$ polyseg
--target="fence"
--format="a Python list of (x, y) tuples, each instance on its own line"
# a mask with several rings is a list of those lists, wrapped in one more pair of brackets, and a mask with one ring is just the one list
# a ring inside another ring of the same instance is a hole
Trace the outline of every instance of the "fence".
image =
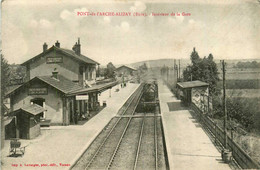
[[(227, 135), (227, 143), (228, 149), (230, 149), (232, 151), (232, 155), (233, 157), (240, 166), (241, 168), (246, 169), (260, 169), (260, 165), (255, 161), (236, 143), (235, 143), (229, 135)], [(223, 146), (224, 144), (224, 133), (223, 129), (218, 126), (215, 122), (206, 115), (202, 113), (202, 112), (196, 105), (192, 103), (191, 107), (195, 112), (198, 116), (201, 121), (215, 138), (215, 142), (220, 142)]]

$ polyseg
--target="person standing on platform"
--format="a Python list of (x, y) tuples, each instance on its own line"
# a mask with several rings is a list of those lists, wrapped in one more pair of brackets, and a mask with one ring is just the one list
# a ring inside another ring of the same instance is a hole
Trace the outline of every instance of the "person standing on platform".
[(77, 109), (74, 116), (75, 118), (75, 124), (78, 124), (78, 119), (79, 113), (78, 109)]

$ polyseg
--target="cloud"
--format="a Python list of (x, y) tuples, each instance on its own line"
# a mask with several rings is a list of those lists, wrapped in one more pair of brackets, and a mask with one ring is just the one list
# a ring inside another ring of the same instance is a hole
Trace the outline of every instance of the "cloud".
[(43, 28), (51, 28), (52, 26), (51, 22), (45, 19), (41, 19), (39, 22), (40, 26)]
[(69, 11), (65, 9), (60, 13), (60, 17), (64, 20), (69, 19), (71, 17), (72, 13)]
[(191, 18), (188, 22), (190, 23), (188, 24), (194, 24), (196, 22), (192, 19)]
[[(183, 23), (184, 19), (184, 16), (176, 16), (174, 17), (168, 17), (168, 24), (174, 26), (177, 24), (179, 24)], [(194, 21), (192, 20), (191, 22), (191, 19), (189, 23)]]
[(30, 27), (34, 28), (38, 28), (39, 30), (39, 28), (48, 29), (52, 28), (52, 24), (49, 20), (45, 19), (41, 19), (38, 21), (34, 19), (32, 19), (29, 24)]
[(110, 17), (106, 16), (104, 18), (104, 22), (106, 23), (110, 23), (111, 21)]
[(74, 9), (74, 13), (77, 14), (77, 12), (88, 12), (88, 9), (84, 7), (80, 8), (78, 8)]
[(168, 17), (168, 21), (167, 21), (169, 25), (173, 25), (173, 26), (177, 24), (177, 23), (176, 19), (172, 17)]
[(123, 22), (121, 22), (121, 26), (120, 26), (123, 31), (125, 32), (129, 31), (130, 27), (129, 23), (125, 21)]
[(152, 22), (150, 23), (154, 22), (154, 16), (151, 14), (149, 14), (148, 19), (149, 17), (149, 22)]
[(24, 58), (26, 58), (25, 54), (28, 52), (28, 45), (23, 33), (20, 28), (16, 25), (5, 20), (5, 22), (2, 27), (6, 28), (2, 30), (2, 44), (3, 54), (8, 57), (9, 62), (13, 63), (14, 62), (20, 62), (24, 60)]
[(37, 21), (33, 19), (33, 21), (32, 19), (29, 25), (31, 26), (29, 27), (36, 28), (38, 26), (38, 22)]
[(181, 23), (183, 22), (184, 18), (185, 17), (181, 15), (179, 16), (175, 15), (177, 16), (175, 16), (177, 21)]
[(83, 17), (86, 17), (86, 14), (85, 16), (83, 15), (79, 17), (77, 15), (78, 12), (88, 12), (88, 9), (84, 7), (82, 8), (77, 8), (72, 11), (70, 11), (66, 9), (65, 9), (62, 11), (61, 11), (60, 15), (61, 19), (65, 20), (80, 19)]
[(131, 6), (130, 9), (132, 12), (144, 12), (142, 11), (146, 10), (146, 6), (145, 3), (144, 3), (140, 1), (136, 1), (134, 4), (134, 6)]

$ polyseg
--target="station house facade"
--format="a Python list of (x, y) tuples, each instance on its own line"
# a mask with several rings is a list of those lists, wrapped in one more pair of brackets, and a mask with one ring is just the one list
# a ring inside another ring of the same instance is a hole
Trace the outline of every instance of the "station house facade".
[[(57, 41), (54, 46), (48, 49), (47, 43), (44, 43), (42, 53), (21, 64), (26, 67), (27, 78), (25, 83), (8, 92), (7, 96), (10, 97), (11, 112), (19, 109), (25, 105), (34, 104), (38, 104), (47, 110), (42, 114), (42, 119), (51, 120), (50, 125), (67, 125), (75, 123), (76, 116), (81, 115), (87, 116), (89, 109), (95, 109), (95, 107), (98, 103), (98, 94), (105, 90), (115, 85), (112, 83), (101, 85), (95, 85), (96, 74), (96, 70), (99, 63), (81, 54), (81, 49), (80, 38), (73, 47), (72, 50), (61, 48), (60, 43)], [(85, 95), (83, 99), (77, 99), (78, 95)]]

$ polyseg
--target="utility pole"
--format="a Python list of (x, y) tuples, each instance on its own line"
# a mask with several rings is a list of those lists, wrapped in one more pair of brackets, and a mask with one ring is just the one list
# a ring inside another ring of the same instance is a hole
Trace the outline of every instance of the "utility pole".
[(168, 65), (167, 68), (167, 82), (168, 82), (169, 70)]
[(226, 89), (225, 74), (226, 70), (225, 69), (225, 62), (223, 59), (222, 63), (223, 79), (223, 104), (224, 120), (224, 148), (227, 149), (227, 116), (226, 101)]
[(177, 77), (177, 83), (179, 79), (179, 77), (178, 79), (179, 75), (178, 70), (178, 66), (176, 65)]
[(178, 76), (179, 78), (178, 71), (178, 67), (176, 63), (176, 59), (174, 59), (174, 72), (175, 72), (177, 73), (173, 75), (176, 75), (176, 82), (178, 82)]
[(180, 70), (180, 58), (179, 61), (179, 80), (181, 78), (180, 73), (181, 73)]
[(225, 62), (223, 59), (222, 63), (223, 77), (223, 104), (224, 120), (224, 150), (222, 150), (222, 154), (221, 155), (224, 162), (229, 163), (232, 159), (232, 152), (228, 149), (227, 144), (227, 119), (228, 115), (227, 117), (226, 101), (226, 89), (225, 74), (226, 70), (225, 69)]

